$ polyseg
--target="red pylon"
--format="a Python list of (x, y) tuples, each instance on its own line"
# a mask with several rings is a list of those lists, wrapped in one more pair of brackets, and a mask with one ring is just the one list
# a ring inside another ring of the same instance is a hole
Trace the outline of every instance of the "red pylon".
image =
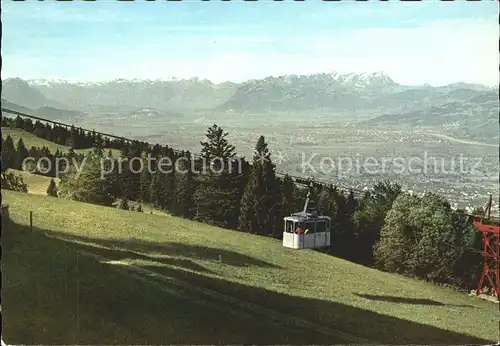
[(485, 211), (485, 217), (475, 217), (473, 222), (474, 226), (482, 232), (483, 240), (483, 271), (477, 286), (476, 295), (480, 294), (484, 284), (484, 280), (487, 279), (490, 286), (494, 291), (497, 298), (500, 298), (500, 227), (498, 222), (494, 223), (490, 221), (490, 216), (492, 201), (492, 197), (491, 195)]

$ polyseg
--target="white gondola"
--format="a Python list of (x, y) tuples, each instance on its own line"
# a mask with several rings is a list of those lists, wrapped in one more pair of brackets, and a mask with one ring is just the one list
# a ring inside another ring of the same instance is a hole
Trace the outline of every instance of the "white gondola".
[[(317, 203), (311, 199), (311, 193), (309, 192), (304, 207), (303, 211), (291, 215), (284, 218), (283, 246), (289, 248), (297, 249), (308, 248), (322, 248), (330, 246), (331, 228), (331, 218), (327, 216), (321, 215), (318, 209)], [(297, 230), (304, 230), (303, 234), (298, 233)]]

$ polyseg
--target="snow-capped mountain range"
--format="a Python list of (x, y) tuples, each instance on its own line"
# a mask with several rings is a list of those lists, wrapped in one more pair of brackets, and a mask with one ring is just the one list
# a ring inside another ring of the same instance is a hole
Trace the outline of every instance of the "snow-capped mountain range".
[(411, 109), (424, 105), (428, 106), (455, 101), (465, 101), (482, 93), (493, 90), (482, 86), (463, 83), (457, 83), (445, 87), (421, 86), (406, 86), (397, 83), (384, 72), (360, 73), (348, 73), (333, 72), (305, 75), (287, 75), (250, 80), (240, 83), (227, 82), (215, 83), (205, 79), (193, 78), (188, 79), (164, 78), (155, 80), (127, 79), (117, 79), (110, 81), (88, 82), (59, 79), (47, 79), (23, 80), (19, 78), (11, 78), (3, 81), (2, 98), (25, 107), (34, 108), (46, 106), (90, 112), (94, 112), (96, 107), (117, 108), (128, 112), (142, 108), (149, 108), (167, 112), (174, 111), (180, 112), (196, 110), (241, 111), (254, 112), (323, 110), (356, 112), (360, 110), (376, 110), (384, 113)]

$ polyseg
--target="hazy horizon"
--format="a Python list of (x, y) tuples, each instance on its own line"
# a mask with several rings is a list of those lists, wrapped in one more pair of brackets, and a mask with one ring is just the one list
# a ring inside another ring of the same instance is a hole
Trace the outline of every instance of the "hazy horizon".
[(3, 39), (3, 78), (18, 77), (26, 80), (41, 79), (59, 79), (71, 81), (94, 82), (122, 79), (154, 80), (175, 78), (186, 79), (196, 77), (218, 83), (229, 81), (237, 83), (248, 80), (292, 74), (303, 75), (333, 72), (354, 73), (383, 71), (397, 83), (405, 85), (445, 85), (462, 82), (494, 86), (498, 85), (498, 2), (424, 2), (420, 3), (292, 2), (198, 2), (150, 2), (138, 3), (85, 2), (51, 3), (26, 1), (2, 3)]
[[(170, 77), (160, 77), (155, 79), (149, 78), (116, 78), (112, 79), (90, 80), (62, 79), (64, 78), (35, 78), (31, 79), (15, 76), (4, 78), (4, 80), (9, 79), (21, 79), (28, 82), (45, 81), (55, 83), (82, 84), (101, 84), (119, 81), (136, 82), (164, 82), (187, 81), (196, 80), (209, 82), (215, 85), (220, 85), (226, 83), (234, 83), (236, 84), (248, 82), (254, 80), (259, 80), (271, 77), (272, 78), (279, 78), (289, 76), (308, 76), (316, 74), (329, 74), (340, 73), (336, 71), (328, 71), (309, 74), (296, 74), (272, 75), (261, 78), (247, 79), (238, 81), (228, 80), (224, 80), (216, 82), (207, 78), (195, 76), (185, 78), (172, 76)], [(498, 88), (498, 84), (492, 85), (477, 83), (464, 82), (459, 80), (444, 84), (438, 85), (428, 83), (420, 84), (402, 84), (394, 80), (395, 83), (405, 86), (413, 86), (418, 87), (427, 85), (433, 87), (442, 87), (455, 84), (462, 84), (460, 83), (479, 85), (489, 88)], [(383, 73), (392, 79), (392, 77), (383, 71), (375, 71), (371, 72), (360, 72), (357, 74), (368, 74)], [(343, 74), (355, 74), (347, 72)]]

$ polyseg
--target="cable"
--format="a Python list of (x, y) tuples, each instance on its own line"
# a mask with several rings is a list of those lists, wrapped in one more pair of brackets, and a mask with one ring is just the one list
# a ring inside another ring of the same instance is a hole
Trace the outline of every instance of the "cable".
[[(71, 128), (75, 126), (47, 119), (16, 111), (1, 107), (1, 111), (7, 113), (29, 118), (50, 123), (67, 128)], [(288, 175), (295, 183), (300, 185), (309, 186), (311, 182), (318, 185), (324, 186), (328, 183), (319, 182), (315, 179), (295, 176), (285, 173), (276, 172), (275, 175), (279, 177), (284, 177)], [(132, 143), (137, 142), (147, 144), (150, 148), (156, 145), (148, 142), (144, 142), (110, 134), (78, 127), (82, 130), (88, 133), (94, 132), (99, 135)], [(348, 193), (352, 192), (355, 198), (364, 198), (366, 191), (347, 187), (340, 187), (344, 190), (343, 193)], [(202, 155), (194, 153), (191, 153), (191, 157), (195, 159), (203, 159)], [(171, 148), (172, 151), (176, 154), (180, 154), (185, 153), (185, 151)], [(490, 220), (498, 222), (500, 218), (492, 216)], [(481, 217), (477, 215), (465, 213), (468, 217)]]

